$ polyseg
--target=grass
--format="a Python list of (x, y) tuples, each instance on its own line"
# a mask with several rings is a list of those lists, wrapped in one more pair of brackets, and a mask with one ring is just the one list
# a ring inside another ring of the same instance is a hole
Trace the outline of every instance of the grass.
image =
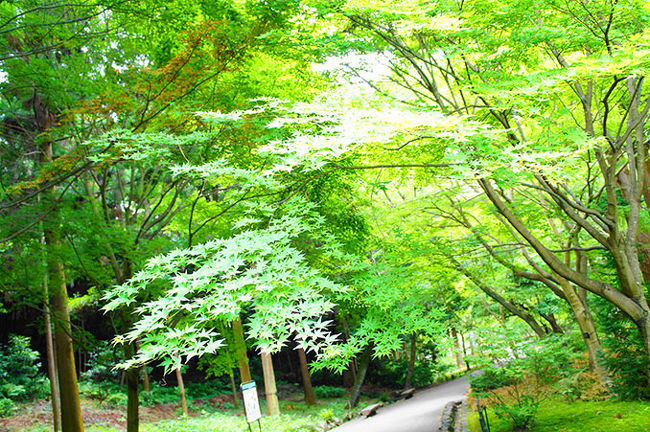
[[(630, 402), (616, 401), (600, 401), (596, 402), (586, 401), (569, 402), (559, 397), (553, 397), (541, 403), (533, 432), (650, 432), (650, 403), (639, 401)], [(512, 432), (512, 426), (507, 420), (497, 418), (493, 411), (488, 408), (488, 416), (492, 432)], [(471, 412), (468, 419), (468, 423), (470, 432), (481, 432), (477, 412)]]

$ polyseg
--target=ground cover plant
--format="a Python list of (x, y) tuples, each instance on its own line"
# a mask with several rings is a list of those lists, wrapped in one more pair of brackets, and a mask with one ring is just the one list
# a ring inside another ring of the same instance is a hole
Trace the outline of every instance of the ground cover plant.
[[(650, 408), (646, 402), (640, 401), (569, 401), (560, 397), (553, 397), (540, 403), (536, 417), (534, 431), (545, 432), (608, 432), (615, 431), (638, 432), (647, 431), (650, 427), (648, 416)], [(493, 409), (488, 409), (488, 414), (491, 432), (504, 432), (513, 430), (512, 424), (509, 420), (498, 417)], [(479, 422), (478, 415), (474, 410), (469, 417), (470, 432), (480, 432), (481, 428)]]

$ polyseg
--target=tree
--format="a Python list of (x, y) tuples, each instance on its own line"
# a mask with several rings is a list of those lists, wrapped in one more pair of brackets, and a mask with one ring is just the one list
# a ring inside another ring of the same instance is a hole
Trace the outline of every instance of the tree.
[[(422, 119), (420, 128), (402, 128), (402, 143), (388, 152), (372, 149), (378, 165), (388, 156), (408, 159), (410, 166), (426, 167), (447, 162), (449, 168), (438, 173), (459, 178), (474, 179), (486, 200), (523, 242), (543, 263), (543, 271), (607, 300), (627, 315), (637, 326), (646, 351), (646, 379), (650, 380), (650, 344), (644, 274), (643, 241), (645, 229), (642, 216), (647, 173), (645, 129), (650, 106), (644, 86), (647, 39), (644, 35), (647, 18), (643, 4), (634, 0), (622, 2), (559, 4), (555, 2), (443, 2), (429, 8), (406, 5), (402, 8), (373, 2), (350, 2), (339, 9), (359, 37), (373, 37), (376, 48), (390, 53), (385, 62), (393, 73), (384, 83), (374, 83), (374, 87), (411, 107), (429, 115), (429, 125)], [(528, 216), (540, 212), (550, 212), (564, 238), (559, 245), (549, 240), (547, 231)], [(604, 254), (614, 267), (593, 265)], [(562, 256), (567, 249), (581, 258), (568, 262)], [(441, 113), (437, 122), (432, 112)], [(585, 259), (593, 264), (584, 268)]]

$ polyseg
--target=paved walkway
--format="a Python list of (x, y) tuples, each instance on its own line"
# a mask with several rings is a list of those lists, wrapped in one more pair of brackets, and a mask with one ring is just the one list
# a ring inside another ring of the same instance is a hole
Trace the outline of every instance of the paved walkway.
[[(448, 402), (463, 399), (469, 387), (465, 378), (460, 378), (432, 388), (416, 392), (411, 399), (403, 400), (379, 409), (376, 415), (368, 418), (358, 418), (346, 423), (335, 429), (331, 432), (430, 432), (435, 431), (438, 425), (443, 408)], [(360, 409), (365, 406), (359, 405)]]

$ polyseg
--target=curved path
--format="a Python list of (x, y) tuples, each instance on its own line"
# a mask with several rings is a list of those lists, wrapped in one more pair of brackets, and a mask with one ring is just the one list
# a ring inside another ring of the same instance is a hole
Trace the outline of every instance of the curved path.
[[(424, 390), (416, 392), (412, 398), (399, 401), (390, 405), (380, 408), (374, 416), (367, 418), (358, 418), (346, 423), (335, 429), (331, 432), (433, 432), (438, 427), (441, 414), (444, 407), (449, 401), (463, 400), (469, 387), (465, 378), (461, 378)], [(360, 410), (364, 407), (360, 405)]]

